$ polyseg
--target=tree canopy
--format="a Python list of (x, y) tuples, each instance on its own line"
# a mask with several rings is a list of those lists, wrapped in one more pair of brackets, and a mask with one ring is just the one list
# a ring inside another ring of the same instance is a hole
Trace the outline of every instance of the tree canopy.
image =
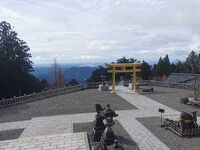
[(151, 77), (151, 67), (147, 62), (143, 61), (143, 65), (141, 67), (141, 73), (140, 73), (143, 80), (149, 80)]
[(31, 55), (29, 52), (30, 48), (28, 46), (25, 41), (21, 40), (18, 36), (17, 32), (14, 31), (10, 24), (4, 21), (0, 23), (0, 84), (0, 98), (7, 98), (24, 94), (27, 94), (32, 92), (36, 92), (41, 90), (40, 85), (40, 81), (32, 75), (29, 73), (34, 70), (33, 69), (33, 64), (31, 60), (30, 61)]
[[(111, 80), (111, 74), (107, 72), (107, 68), (106, 68), (102, 66), (98, 66), (92, 73), (91, 77), (87, 80), (95, 82), (100, 82), (102, 80), (101, 76), (105, 76), (108, 78), (105, 80)], [(144, 62), (141, 68), (142, 71), (141, 72), (139, 75), (140, 76), (145, 80), (149, 79), (151, 76), (151, 66), (146, 62)], [(121, 80), (121, 76), (124, 80), (130, 80), (131, 78), (132, 73), (117, 73), (116, 76), (116, 80)], [(116, 63), (133, 63), (137, 61), (137, 59), (131, 58), (122, 57), (122, 58), (117, 59)], [(131, 69), (129, 66), (128, 69)]]
[[(138, 73), (138, 76), (141, 76), (143, 80), (153, 79), (151, 78), (154, 77), (162, 77), (163, 75), (168, 76), (172, 73), (188, 73), (195, 74), (200, 73), (200, 54), (196, 54), (193, 50), (188, 56), (184, 62), (178, 61), (175, 63), (170, 63), (170, 60), (168, 54), (166, 54), (164, 58), (160, 57), (157, 63), (151, 66), (147, 62), (143, 61), (143, 65), (141, 67), (141, 73)], [(107, 73), (107, 68), (102, 67), (104, 66), (99, 66), (94, 71), (90, 79), (96, 82), (101, 81), (101, 76), (104, 75), (108, 76), (110, 80), (111, 75)], [(122, 58), (117, 59), (116, 63), (133, 63), (137, 61), (137, 59), (131, 58), (122, 57)], [(128, 80), (130, 79), (132, 74), (130, 73), (119, 73), (117, 74), (116, 75), (116, 80), (119, 80), (122, 76), (124, 80)]]
[(98, 66), (92, 73), (91, 77), (88, 79), (90, 82), (100, 82), (102, 80), (101, 76), (106, 76), (108, 80), (109, 75), (110, 77), (109, 73), (108, 73), (106, 68), (102, 66)]
[(78, 81), (77, 83), (76, 79), (71, 79), (69, 82), (70, 87), (71, 86), (74, 86), (78, 85)]
[(200, 54), (196, 54), (193, 50), (188, 56), (185, 61), (185, 68), (187, 72), (194, 74), (199, 74), (200, 72)]

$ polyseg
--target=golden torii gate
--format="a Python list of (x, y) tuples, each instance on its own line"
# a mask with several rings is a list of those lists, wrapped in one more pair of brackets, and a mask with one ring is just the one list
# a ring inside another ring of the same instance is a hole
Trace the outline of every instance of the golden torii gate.
[[(115, 73), (131, 73), (129, 72), (133, 73), (133, 77), (132, 84), (134, 93), (136, 90), (136, 74), (137, 72), (141, 72), (141, 69), (137, 69), (136, 67), (138, 66), (142, 66), (143, 62), (139, 62), (137, 63), (127, 63), (111, 64), (106, 64), (107, 67), (111, 68), (111, 70), (108, 70), (108, 73), (112, 73), (112, 93), (115, 93)], [(132, 69), (127, 69), (128, 66), (129, 68), (132, 67)], [(118, 68), (122, 68), (123, 69), (118, 69)], [(117, 71), (116, 69), (117, 67)]]

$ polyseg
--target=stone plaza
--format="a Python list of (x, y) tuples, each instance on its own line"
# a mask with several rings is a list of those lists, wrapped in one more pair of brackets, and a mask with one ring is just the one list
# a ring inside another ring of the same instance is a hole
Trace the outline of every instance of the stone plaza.
[[(0, 111), (0, 149), (9, 149), (13, 150), (18, 149), (29, 149), (33, 150), (42, 149), (52, 149), (83, 150), (90, 150), (90, 145), (88, 141), (86, 132), (78, 132), (74, 133), (74, 125), (77, 124), (93, 122), (95, 118), (95, 104), (99, 103), (105, 106), (108, 102), (116, 111), (119, 115), (116, 119), (130, 137), (137, 145), (134, 149), (147, 150), (166, 150), (187, 149), (198, 150), (200, 145), (198, 141), (199, 138), (188, 139), (181, 139), (176, 134), (169, 133), (160, 127), (160, 114), (157, 109), (161, 108), (165, 110), (164, 117), (173, 119), (177, 119), (183, 110), (184, 108), (177, 107), (170, 104), (168, 105), (167, 99), (163, 100), (158, 100), (155, 96), (158, 94), (162, 94), (159, 91), (145, 96), (142, 92), (134, 92), (127, 87), (121, 86), (116, 86), (116, 94), (111, 94), (110, 91), (99, 91), (96, 89), (85, 90), (37, 101), (21, 104), (15, 106), (4, 108)], [(162, 95), (166, 94), (164, 88)], [(180, 147), (180, 141), (184, 143)], [(197, 122), (200, 123), (199, 116)], [(121, 143), (125, 145), (129, 143)]]

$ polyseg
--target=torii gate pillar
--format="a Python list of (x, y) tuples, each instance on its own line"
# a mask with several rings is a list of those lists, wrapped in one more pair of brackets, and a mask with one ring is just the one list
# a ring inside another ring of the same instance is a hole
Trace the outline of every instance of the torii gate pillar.
[(136, 77), (137, 79), (136, 74), (136, 70), (135, 72), (136, 67), (134, 65), (133, 70), (134, 70), (133, 73), (132, 86), (133, 92), (136, 92)]
[(115, 67), (113, 67), (112, 70), (112, 93), (115, 93)]

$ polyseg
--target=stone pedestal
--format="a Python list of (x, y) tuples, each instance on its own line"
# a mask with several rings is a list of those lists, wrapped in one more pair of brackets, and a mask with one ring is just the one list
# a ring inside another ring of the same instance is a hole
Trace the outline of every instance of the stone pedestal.
[(129, 87), (128, 85), (129, 89), (133, 90), (132, 89), (132, 83), (129, 83)]
[(106, 128), (103, 133), (101, 139), (100, 143), (101, 141), (101, 145), (106, 145), (107, 146), (115, 144), (114, 143), (115, 138), (116, 140), (116, 136), (114, 134), (114, 132), (113, 132), (111, 127), (106, 127)]
[(100, 143), (103, 149), (105, 146), (113, 145), (114, 143), (114, 139), (115, 141), (116, 137), (111, 127), (116, 123), (114, 122), (112, 117), (106, 119), (106, 123), (105, 124), (106, 128), (103, 133), (100, 140)]
[(99, 87), (99, 91), (109, 91), (109, 86), (108, 85), (104, 85), (100, 84)]
[[(129, 83), (129, 87), (128, 85), (129, 89), (133, 90), (133, 88), (132, 83)], [(139, 84), (136, 83), (136, 90), (139, 90)]]

